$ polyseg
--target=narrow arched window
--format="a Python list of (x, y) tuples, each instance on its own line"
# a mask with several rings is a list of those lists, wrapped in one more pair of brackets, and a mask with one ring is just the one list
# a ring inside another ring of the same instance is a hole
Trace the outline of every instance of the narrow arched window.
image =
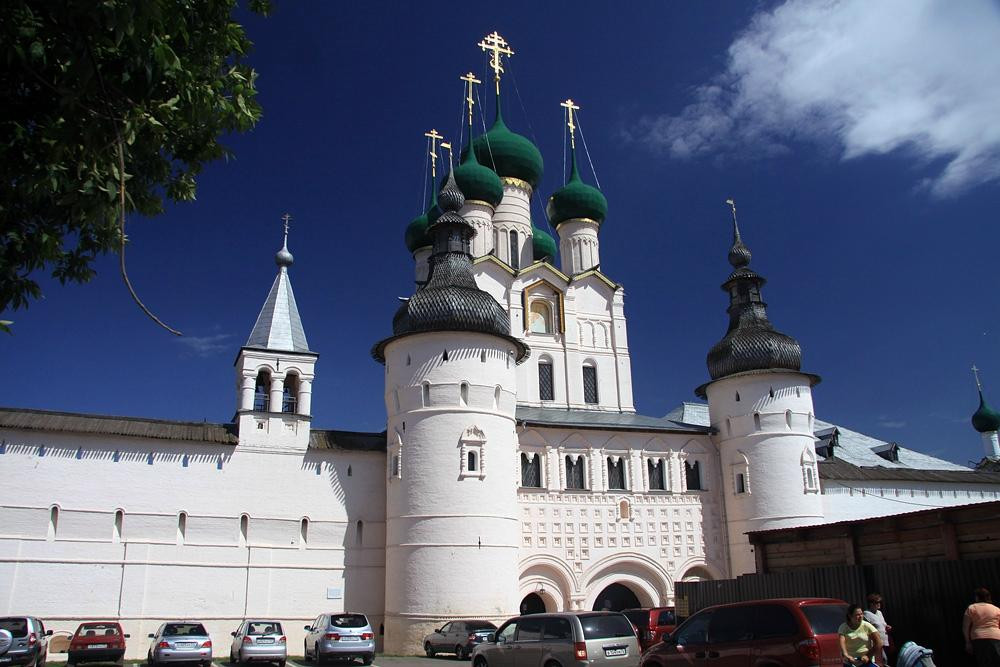
[(478, 465), (477, 456), (475, 451), (469, 451), (467, 454), (467, 470), (470, 472), (476, 472), (478, 469)]
[(259, 371), (255, 382), (254, 407), (254, 411), (267, 411), (269, 410), (270, 373), (264, 370)]
[(791, 429), (792, 425), (792, 414), (790, 410), (786, 410), (785, 415), (786, 428)]
[(665, 486), (664, 463), (663, 459), (648, 459), (647, 464), (650, 490), (665, 490)]
[(297, 409), (299, 385), (299, 380), (297, 375), (290, 373), (285, 377), (283, 389), (282, 404), (282, 413), (295, 413)]
[(532, 333), (550, 333), (553, 331), (551, 309), (548, 303), (539, 299), (532, 302), (529, 308), (529, 328)]
[(607, 457), (608, 481), (608, 488), (615, 490), (624, 490), (626, 487), (624, 464), (624, 459), (619, 457), (616, 463), (613, 457)]
[(240, 546), (248, 546), (249, 515), (243, 513), (240, 518), (240, 532), (239, 534)]
[(541, 401), (550, 401), (554, 400), (554, 392), (553, 369), (552, 363), (547, 360), (539, 360), (538, 367), (539, 397)]
[(597, 370), (595, 366), (586, 364), (583, 368), (583, 378), (584, 400), (586, 404), (597, 404), (599, 401), (598, 391)]
[(422, 385), (422, 406), (427, 408), (430, 404), (430, 387), (429, 383), (425, 382)]
[(56, 505), (52, 505), (50, 509), (50, 513), (48, 529), (48, 534), (47, 532), (48, 539), (53, 540), (57, 537), (59, 517), (60, 508)]
[(509, 246), (510, 266), (515, 269), (519, 269), (519, 250), (518, 235), (516, 231), (511, 230), (509, 234)]
[(521, 462), (521, 486), (529, 488), (541, 488), (540, 464), (539, 455), (536, 453), (529, 455), (523, 452), (520, 456)]
[(186, 538), (187, 518), (187, 513), (182, 511), (178, 514), (177, 527), (177, 544), (184, 545)]
[(691, 462), (685, 461), (685, 471), (687, 490), (702, 490), (702, 486), (700, 464), (698, 461)]
[(306, 546), (308, 543), (309, 519), (303, 516), (300, 523), (300, 546)]
[(741, 400), (739, 392), (736, 392), (735, 395), (735, 401), (738, 402)]
[(362, 520), (358, 520), (356, 523), (356, 543), (358, 547), (363, 546), (364, 525)]
[(124, 516), (124, 512), (122, 509), (118, 509), (115, 513), (114, 524), (113, 541), (117, 543), (122, 542)]
[(469, 384), (466, 382), (462, 382), (460, 386), (460, 404), (463, 406), (468, 406), (469, 402)]
[(494, 393), (493, 406), (494, 410), (499, 409), (500, 404), (501, 392), (501, 388), (499, 385), (495, 386)]
[(487, 353), (485, 349), (481, 351), (480, 358), (481, 363), (486, 363), (487, 355)]
[(735, 492), (738, 494), (744, 494), (746, 491), (746, 485), (745, 476), (743, 472), (737, 473), (735, 483)]
[(754, 413), (753, 417), (755, 430), (760, 430), (761, 428), (761, 418), (759, 413)]
[(582, 456), (577, 457), (565, 456), (566, 478), (566, 489), (585, 489), (584, 460)]

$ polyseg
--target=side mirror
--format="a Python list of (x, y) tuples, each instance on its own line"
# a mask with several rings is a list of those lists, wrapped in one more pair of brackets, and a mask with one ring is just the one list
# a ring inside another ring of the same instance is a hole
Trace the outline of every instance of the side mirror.
[(150, 633), (149, 635), (148, 633), (148, 638), (152, 639), (153, 638), (156, 636), (152, 633)]
[(51, 636), (53, 635), (53, 631), (50, 629), (45, 631), (45, 635), (47, 636)]
[(434, 631), (434, 633), (441, 633), (441, 628), (436, 628)]
[(234, 631), (229, 634), (233, 637), (236, 637), (237, 635), (238, 634)]
[(130, 638), (131, 636), (130, 634), (126, 633), (125, 635), (124, 633), (124, 638)]
[(312, 627), (308, 625), (305, 625), (304, 628), (307, 631), (312, 631)]

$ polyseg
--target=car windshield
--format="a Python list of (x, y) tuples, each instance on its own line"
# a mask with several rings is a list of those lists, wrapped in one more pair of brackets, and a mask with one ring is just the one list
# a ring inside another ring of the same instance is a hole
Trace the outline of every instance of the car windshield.
[(603, 614), (590, 616), (584, 615), (579, 617), (583, 628), (585, 639), (595, 639), (619, 637), (635, 637), (632, 625), (626, 617), (620, 614)]
[(841, 624), (845, 622), (846, 605), (840, 604), (807, 604), (800, 606), (814, 633), (818, 635), (825, 634), (836, 634)]
[(26, 618), (4, 618), (0, 620), (0, 629), (9, 631), (13, 637), (26, 637), (28, 629), (28, 624)]
[(367, 626), (368, 624), (367, 618), (361, 614), (344, 614), (331, 617), (330, 625), (342, 628), (359, 628)]
[(633, 610), (627, 610), (622, 612), (633, 624), (640, 628), (648, 627), (649, 621), (649, 614), (648, 610), (640, 609)]
[(120, 634), (117, 624), (99, 623), (88, 624), (82, 625), (77, 632), (77, 637), (90, 636), (112, 636)]
[(207, 636), (207, 632), (201, 623), (170, 623), (165, 626), (163, 636)]
[(248, 635), (259, 635), (282, 634), (281, 624), (279, 622), (271, 621), (256, 621), (254, 622), (249, 622), (247, 632)]
[(485, 621), (476, 621), (472, 622), (467, 622), (466, 625), (468, 632), (474, 632), (484, 630), (489, 630), (491, 631), (496, 629), (495, 625), (489, 622)]

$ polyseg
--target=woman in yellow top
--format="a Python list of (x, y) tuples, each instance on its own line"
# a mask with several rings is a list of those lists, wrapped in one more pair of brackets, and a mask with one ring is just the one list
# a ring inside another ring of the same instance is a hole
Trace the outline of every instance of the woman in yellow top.
[(864, 619), (862, 607), (856, 603), (848, 606), (845, 623), (841, 624), (838, 630), (840, 646), (845, 667), (857, 667), (863, 665), (882, 664), (882, 643), (878, 630), (870, 623)]

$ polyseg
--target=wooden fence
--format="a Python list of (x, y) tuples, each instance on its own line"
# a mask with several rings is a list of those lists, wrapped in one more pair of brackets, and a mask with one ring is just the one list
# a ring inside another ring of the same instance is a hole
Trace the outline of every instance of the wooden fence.
[(883, 612), (889, 625), (893, 627), (892, 640), (897, 647), (911, 640), (934, 651), (936, 665), (970, 664), (971, 656), (965, 654), (961, 628), (964, 609), (973, 601), (972, 591), (983, 585), (1000, 598), (1000, 558), (978, 560), (883, 563), (868, 565), (838, 566), (765, 574), (747, 574), (732, 580), (675, 583), (675, 595), (679, 615), (690, 615), (707, 606), (741, 601), (785, 597), (832, 597), (864, 605), (867, 593), (878, 592), (884, 597)]

